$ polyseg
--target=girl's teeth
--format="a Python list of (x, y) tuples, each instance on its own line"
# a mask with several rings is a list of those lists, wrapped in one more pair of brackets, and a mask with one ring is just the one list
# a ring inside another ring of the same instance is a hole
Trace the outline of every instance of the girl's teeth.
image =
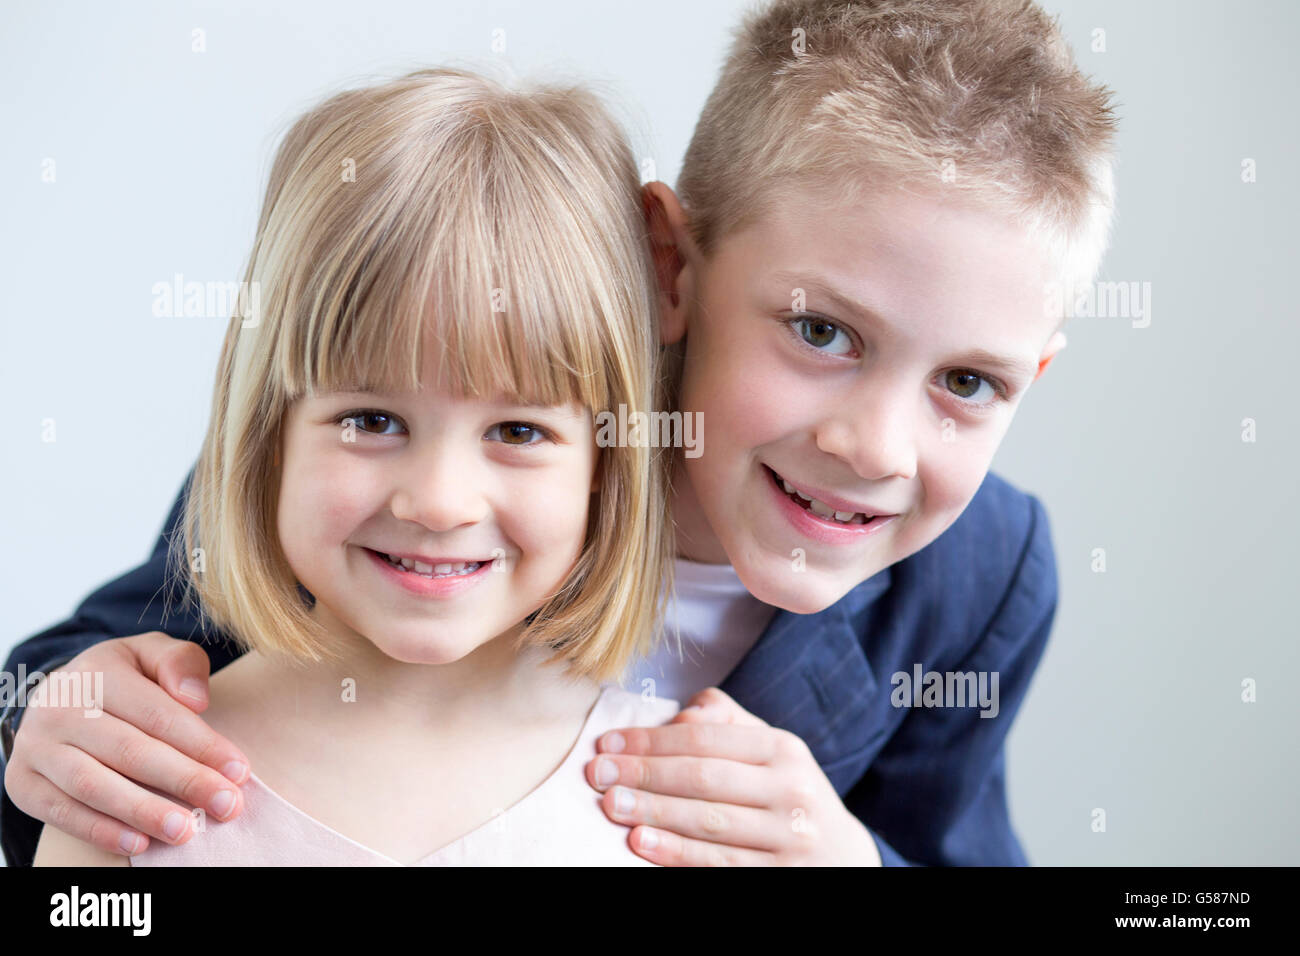
[(478, 570), (480, 566), (480, 562), (469, 562), (441, 563), (434, 565), (405, 558), (397, 559), (384, 554), (389, 563), (406, 571), (428, 577), (468, 574)]
[(842, 522), (848, 522), (856, 513), (852, 512), (836, 511), (834, 513), (835, 519)]

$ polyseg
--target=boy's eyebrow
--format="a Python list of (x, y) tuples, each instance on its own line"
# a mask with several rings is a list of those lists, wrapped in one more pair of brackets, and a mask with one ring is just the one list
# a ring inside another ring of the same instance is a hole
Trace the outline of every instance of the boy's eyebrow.
[[(805, 287), (827, 298), (841, 310), (857, 317), (867, 325), (894, 333), (895, 329), (876, 311), (836, 291), (831, 283), (815, 275), (777, 272), (772, 279), (787, 285), (794, 282), (794, 287)], [(1009, 356), (1003, 356), (981, 348), (973, 348), (964, 353), (959, 360), (996, 368), (1008, 375), (1028, 379), (1037, 371), (1038, 363)]]

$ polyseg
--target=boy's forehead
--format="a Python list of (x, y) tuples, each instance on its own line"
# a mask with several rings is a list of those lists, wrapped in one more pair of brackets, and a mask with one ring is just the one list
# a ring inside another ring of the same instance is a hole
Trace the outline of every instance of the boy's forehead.
[(926, 331), (929, 337), (981, 348), (1035, 369), (1037, 356), (1059, 323), (1051, 312), (1053, 264), (1041, 238), (998, 212), (933, 191), (893, 188), (835, 198), (822, 190), (790, 189), (773, 198), (747, 225), (722, 239), (708, 267), (741, 277), (772, 300), (785, 299), (812, 312), (835, 308), (837, 315), (870, 328), (873, 335), (908, 337)]

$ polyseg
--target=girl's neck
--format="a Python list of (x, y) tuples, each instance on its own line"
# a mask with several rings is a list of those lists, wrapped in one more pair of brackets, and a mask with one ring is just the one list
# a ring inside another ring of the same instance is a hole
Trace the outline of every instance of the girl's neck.
[(387, 656), (363, 636), (330, 622), (330, 630), (342, 636), (342, 659), (306, 665), (264, 656), (257, 664), (265, 687), (273, 687), (293, 695), (295, 715), (312, 720), (318, 728), (345, 727), (350, 735), (371, 727), (388, 734), (409, 732), (414, 736), (516, 727), (523, 723), (565, 722), (591, 705), (600, 687), (593, 681), (568, 677), (559, 666), (542, 666), (548, 655), (533, 647), (516, 653), (517, 628), (498, 636), (459, 660), (439, 664), (403, 662)]

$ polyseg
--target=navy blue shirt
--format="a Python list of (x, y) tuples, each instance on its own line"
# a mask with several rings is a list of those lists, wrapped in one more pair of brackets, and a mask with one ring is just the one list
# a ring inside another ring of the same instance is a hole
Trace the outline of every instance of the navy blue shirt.
[[(751, 713), (804, 739), (848, 809), (870, 830), (885, 865), (1027, 865), (1010, 820), (1005, 789), (1005, 740), (1047, 642), (1057, 604), (1058, 584), (1047, 516), (1040, 501), (990, 472), (963, 513), (931, 544), (868, 579), (827, 610), (805, 616), (779, 609), (760, 638), (719, 687)], [(47, 670), (102, 640), (156, 630), (200, 643), (209, 655), (214, 673), (239, 655), (221, 634), (202, 636), (194, 609), (168, 606), (167, 557), (171, 541), (179, 542), (178, 523), (186, 491), (183, 487), (149, 560), (90, 594), (69, 619), (17, 645), (5, 669)], [(924, 706), (897, 675), (915, 676), (919, 673), (997, 675), (997, 714), (970, 698), (961, 706)], [(5, 792), (0, 803), (0, 841), (10, 866), (31, 865), (42, 823), (18, 811)]]

